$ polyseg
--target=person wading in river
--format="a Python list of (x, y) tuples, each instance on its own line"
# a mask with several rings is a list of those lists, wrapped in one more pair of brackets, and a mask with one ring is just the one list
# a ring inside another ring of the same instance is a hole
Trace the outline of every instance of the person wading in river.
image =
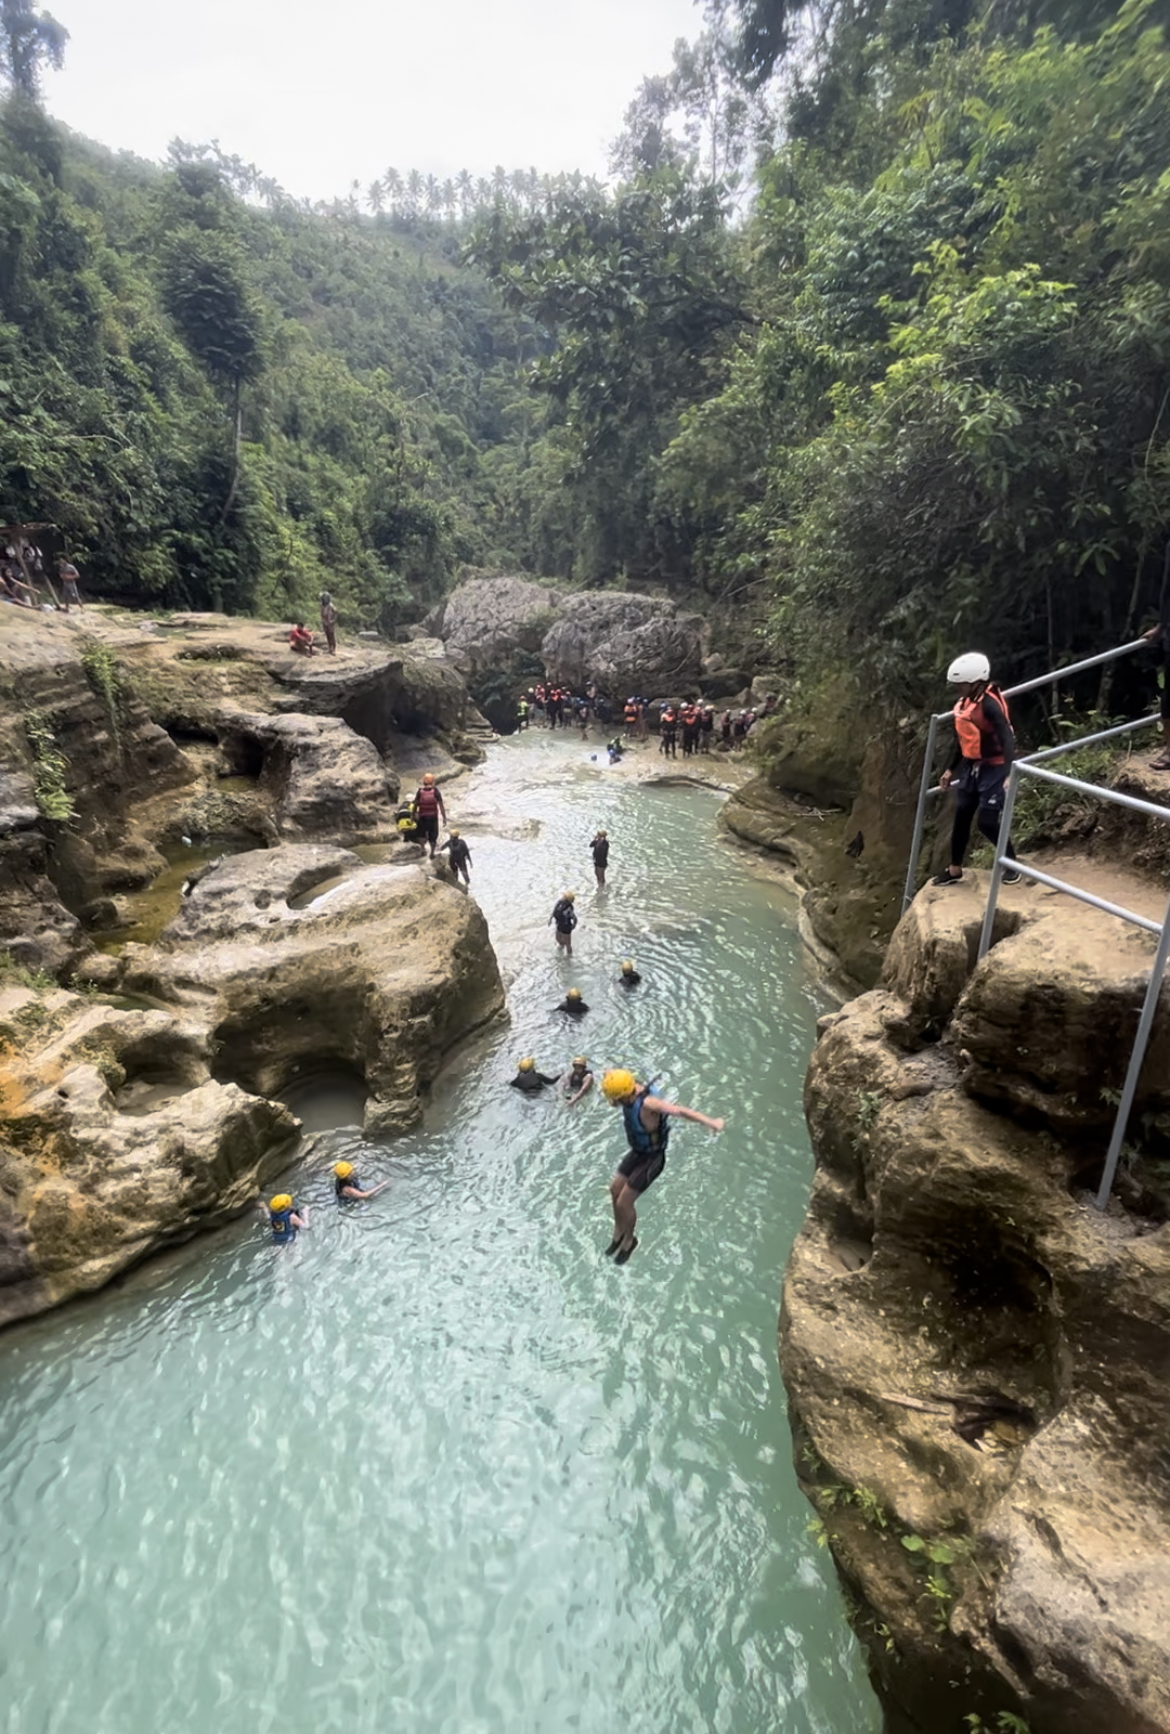
[(605, 888), (609, 851), (608, 835), (606, 830), (599, 830), (594, 836), (590, 844), (596, 881), (599, 888)]
[(575, 1106), (593, 1086), (594, 1077), (588, 1066), (588, 1059), (584, 1056), (577, 1056), (572, 1060), (570, 1068), (562, 1075), (558, 1085), (559, 1092), (565, 1097), (567, 1107)]
[(625, 1264), (639, 1243), (635, 1232), (637, 1199), (660, 1175), (665, 1164), (671, 1117), (682, 1117), (703, 1125), (713, 1132), (722, 1132), (725, 1122), (650, 1094), (651, 1084), (640, 1084), (629, 1070), (615, 1069), (605, 1072), (601, 1087), (608, 1102), (621, 1108), (629, 1150), (616, 1171), (609, 1187), (614, 1219), (613, 1237), (605, 1252), (617, 1265)]
[[(1005, 786), (1015, 753), (1015, 739), (1003, 694), (990, 681), (990, 663), (985, 655), (973, 651), (957, 658), (948, 669), (947, 682), (958, 687), (959, 697), (954, 706), (956, 749), (952, 764), (940, 776), (940, 788), (956, 788), (950, 866), (931, 881), (934, 886), (948, 886), (960, 882), (973, 819), (977, 816), (979, 829), (994, 847), (998, 844)], [(1006, 868), (1002, 876), (1003, 884), (1018, 884), (1021, 874), (1013, 868)], [(1015, 853), (1009, 837), (1003, 853), (1012, 858)]]
[(575, 892), (567, 890), (554, 906), (549, 918), (549, 923), (555, 924), (555, 936), (558, 947), (564, 948), (568, 956), (572, 957), (572, 936), (578, 920), (574, 908)]

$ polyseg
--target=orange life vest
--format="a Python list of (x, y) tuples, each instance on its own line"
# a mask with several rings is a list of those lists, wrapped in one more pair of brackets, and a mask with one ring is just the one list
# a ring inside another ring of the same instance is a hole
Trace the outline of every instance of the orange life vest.
[(992, 765), (1000, 765), (1005, 762), (995, 730), (984, 714), (983, 701), (988, 694), (1000, 704), (1010, 729), (1011, 723), (1009, 707), (1001, 689), (989, 682), (977, 697), (960, 698), (953, 707), (954, 724), (962, 756), (965, 760), (978, 761)]
[(638, 719), (638, 706), (635, 704), (627, 704), (624, 709), (624, 721), (628, 724), (635, 724)]

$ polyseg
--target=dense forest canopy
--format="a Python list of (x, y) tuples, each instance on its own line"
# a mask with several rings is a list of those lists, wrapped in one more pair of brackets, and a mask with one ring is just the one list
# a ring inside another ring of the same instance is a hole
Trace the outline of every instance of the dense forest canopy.
[(1018, 672), (1125, 635), (1155, 593), (1170, 521), (1170, 104), (1169, 0), (974, 5), (972, 0), (708, 0), (700, 34), (633, 94), (609, 184), (530, 171), (445, 179), (394, 170), (326, 207), (309, 207), (219, 148), (175, 146), (166, 168), (116, 156), (63, 133), (39, 107), (37, 65), (64, 52), (63, 28), (25, 0), (1, 0), (0, 69), (11, 89), (0, 114), (0, 511), (56, 523), (99, 589), (134, 599), (290, 614), (327, 584), (363, 619), (390, 624), (442, 593), (462, 567), (522, 569), (572, 582), (657, 585), (682, 594), (773, 596), (775, 636), (799, 670), (851, 669), (899, 702), (920, 700), (949, 649), (970, 635)]

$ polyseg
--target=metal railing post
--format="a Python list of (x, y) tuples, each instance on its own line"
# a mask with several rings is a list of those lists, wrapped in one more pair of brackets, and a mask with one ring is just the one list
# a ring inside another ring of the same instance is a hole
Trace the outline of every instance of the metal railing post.
[(940, 717), (932, 713), (921, 776), (913, 834), (903, 896), (902, 913), (906, 912), (915, 896), (919, 854), (921, 850), (924, 827), (926, 803), (931, 785)]
[(1100, 1185), (1095, 1201), (1096, 1208), (1102, 1212), (1106, 1209), (1115, 1177), (1121, 1150), (1157, 1010), (1164, 975), (1170, 953), (1170, 903), (1163, 918), (1163, 926), (1155, 956), (1110, 1142)]
[(988, 897), (980, 940), (977, 961), (981, 961), (987, 954), (991, 945), (999, 893), (1006, 858), (1003, 852), (1010, 839), (1010, 830), (1019, 783), (1020, 767), (1017, 761), (1011, 766), (995, 851)]

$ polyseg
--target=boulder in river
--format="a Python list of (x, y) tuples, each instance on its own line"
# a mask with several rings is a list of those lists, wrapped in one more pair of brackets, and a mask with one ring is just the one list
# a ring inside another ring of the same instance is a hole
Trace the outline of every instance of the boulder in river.
[(44, 996), (25, 986), (0, 989), (0, 1049), (3, 1053), (4, 1087), (0, 1102), (0, 1325), (45, 1310), (77, 1293), (95, 1289), (148, 1254), (240, 1213), (289, 1160), (299, 1122), (281, 1105), (211, 1078), (205, 1038), (197, 1026), (167, 1010), (125, 1011), (59, 989)]
[(310, 1071), (343, 1068), (362, 1077), (369, 1092), (365, 1126), (371, 1134), (408, 1126), (421, 1113), (421, 1097), (454, 1045), (503, 1010), (503, 990), (483, 915), (474, 901), (426, 864), (368, 866), (344, 848), (289, 846), (234, 856), (201, 881), (154, 948), (126, 947), (122, 981), (127, 991), (171, 1004), (208, 1033), (215, 1076), (267, 1097), (276, 1095)]
[(551, 678), (580, 690), (589, 679), (595, 679), (601, 689), (616, 698), (635, 691), (650, 696), (680, 694), (696, 687), (702, 666), (701, 622), (697, 616), (679, 614), (671, 601), (624, 592), (585, 592), (569, 598), (542, 642), (541, 653)]

